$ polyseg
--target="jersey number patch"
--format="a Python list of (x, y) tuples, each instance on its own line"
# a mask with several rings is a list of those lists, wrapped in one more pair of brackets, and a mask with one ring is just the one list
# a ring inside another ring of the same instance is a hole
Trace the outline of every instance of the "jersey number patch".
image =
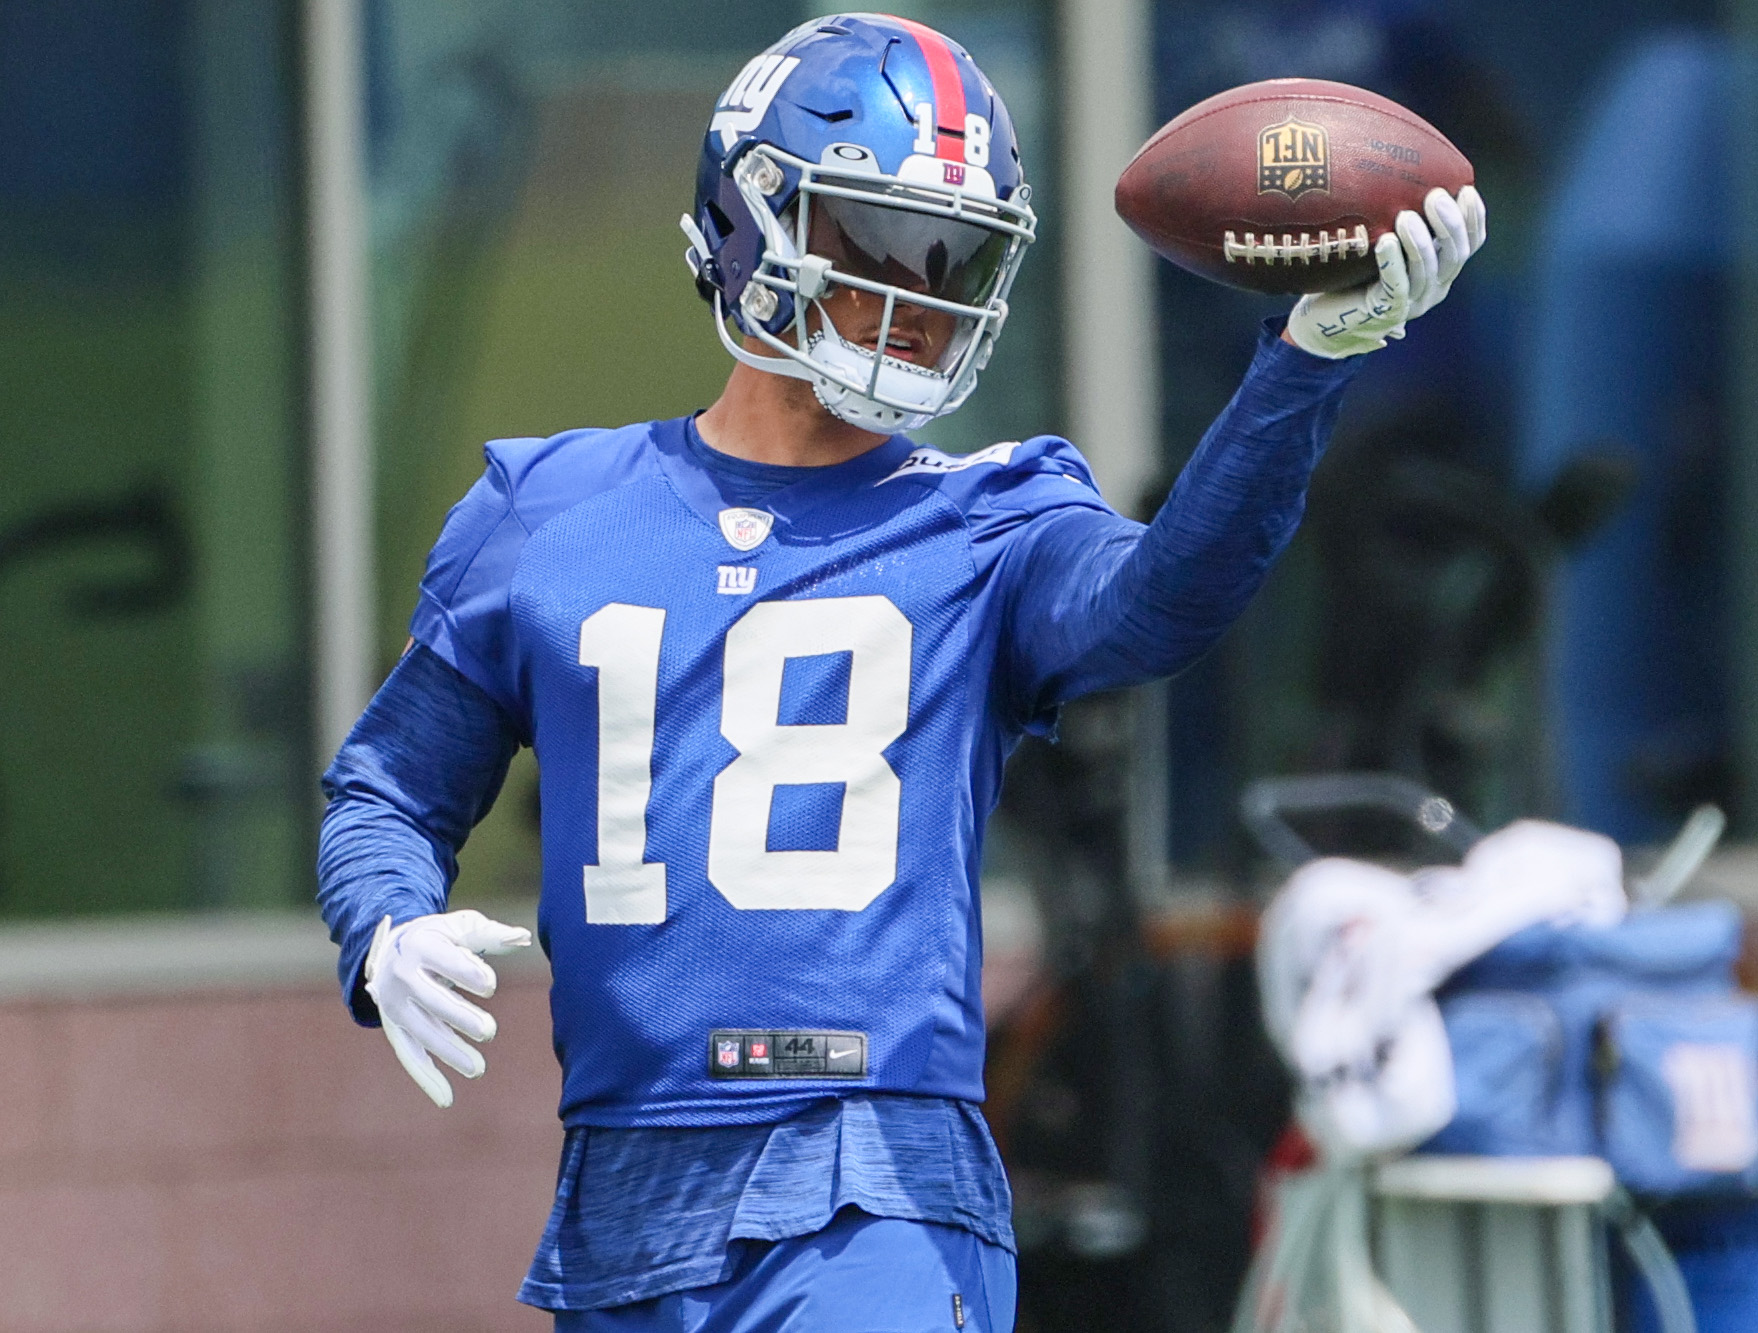
[[(883, 595), (758, 603), (730, 627), (726, 635), (720, 731), (739, 754), (714, 781), (708, 856), (709, 881), (735, 907), (748, 910), (781, 909), (862, 910), (896, 879), (901, 783), (882, 752), (907, 729), (913, 627), (899, 609)], [(666, 866), (644, 861), (664, 609), (612, 603), (581, 624), (579, 662), (599, 671), (598, 864), (584, 867), (585, 911), (591, 924), (658, 924), (666, 915)], [(769, 809), (778, 784), (842, 783), (844, 792), (836, 850), (768, 850)], [(833, 653), (851, 654), (846, 720), (836, 724), (784, 724), (779, 721), (785, 661)]]

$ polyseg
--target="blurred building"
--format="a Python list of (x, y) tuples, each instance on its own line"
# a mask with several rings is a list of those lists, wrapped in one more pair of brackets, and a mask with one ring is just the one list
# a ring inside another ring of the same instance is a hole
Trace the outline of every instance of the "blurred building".
[[(330, 422), (317, 269), (337, 239), (316, 217), (313, 38), (319, 15), (353, 13), (359, 273), (349, 297), (371, 349), (357, 358), (363, 547), (345, 553), (363, 608), (349, 653), (369, 689), (399, 654), (424, 554), (490, 438), (684, 413), (713, 399), (728, 367), (684, 271), (680, 232), (707, 110), (749, 54), (812, 12), (790, 0), (699, 6), (673, 0), (12, 0), (0, 5), (0, 922), (0, 1131), (0, 1329), (540, 1328), (509, 1296), (541, 1222), (556, 1142), (538, 967), (504, 989), (491, 1078), (441, 1119), (404, 1083), (378, 1036), (348, 1026), (310, 906), (318, 773), (333, 739), (336, 539), (314, 471)], [(1171, 689), (1070, 711), (1061, 749), (1028, 744), (992, 844), (994, 990), (1005, 1132), (1022, 1167), (1028, 1327), (1218, 1329), (1246, 1249), (1253, 1171), (1282, 1111), (1279, 1078), (1256, 1047), (1248, 962), (1256, 871), (1233, 812), (1243, 784), (1266, 773), (1391, 767), (1439, 787), (1484, 824), (1557, 811), (1639, 842), (1663, 836), (1693, 799), (1721, 799), (1750, 839), (1758, 752), (1758, 626), (1743, 594), (1758, 566), (1750, 227), (1751, 96), (1730, 53), (1758, 15), (1705, 0), (1239, 0), (1235, 3), (915, 0), (905, 10), (967, 44), (1010, 104), (1044, 221), (995, 360), (969, 406), (921, 434), (953, 451), (1063, 429), (1096, 454), (1119, 442), (1080, 433), (1093, 415), (1067, 370), (1092, 349), (1081, 276), (1115, 256), (1094, 226), (1082, 89), (1094, 29), (1122, 23), (1152, 82), (1151, 122), (1237, 82), (1297, 73), (1373, 86), (1436, 121), (1474, 160), (1491, 207), (1492, 241), (1446, 306), (1374, 362), (1353, 392), (1300, 539), (1241, 625)], [(1117, 507), (1150, 509), (1238, 380), (1259, 321), (1278, 306), (1156, 265), (1144, 356), (1157, 435)], [(528, 751), (464, 855), (459, 901), (530, 904), (538, 888), (535, 766)], [(1655, 51), (1674, 52), (1671, 136), (1633, 132)], [(1565, 462), (1610, 442), (1660, 471), (1578, 473), (1558, 492)], [(1655, 205), (1641, 249), (1610, 244), (1634, 200)], [(1145, 1035), (1152, 1072), (1098, 1058)], [(488, 1210), (436, 1224), (459, 1194), (495, 1200)], [(440, 1261), (452, 1236), (469, 1236), (480, 1268)], [(451, 1177), (423, 1170), (427, 1152), (470, 1164)], [(1627, 717), (1610, 760), (1595, 731)], [(1625, 393), (1645, 373), (1655, 390), (1636, 411)]]

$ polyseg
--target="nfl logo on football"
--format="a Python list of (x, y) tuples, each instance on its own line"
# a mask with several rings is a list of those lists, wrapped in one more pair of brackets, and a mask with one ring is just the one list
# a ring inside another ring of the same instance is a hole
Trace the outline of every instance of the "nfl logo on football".
[(717, 1063), (721, 1068), (732, 1069), (738, 1067), (740, 1060), (740, 1042), (735, 1039), (723, 1039), (716, 1042), (716, 1057)]
[(1328, 191), (1328, 142), (1325, 127), (1291, 118), (1264, 129), (1259, 133), (1259, 194), (1280, 192), (1293, 201), (1308, 191)]

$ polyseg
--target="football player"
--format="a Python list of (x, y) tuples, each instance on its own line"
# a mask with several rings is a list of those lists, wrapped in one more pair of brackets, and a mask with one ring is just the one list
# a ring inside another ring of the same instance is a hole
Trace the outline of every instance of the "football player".
[(1064, 701), (1174, 673), (1206, 650), (1243, 608), (1292, 533), (1357, 354), (1380, 346), (1441, 297), (1484, 234), (1480, 200), (1437, 193), (1378, 244), (1379, 281), (1358, 291), (1305, 299), (1263, 338), (1247, 377), (1147, 527), (1114, 513), (1071, 443), (1048, 435), (955, 457), (915, 445), (904, 433), (964, 403), (990, 355), (1036, 221), (1007, 109), (966, 52), (907, 19), (847, 14), (805, 23), (748, 64), (711, 113), (686, 258), (735, 366), (722, 397), (698, 416), (489, 444), (485, 475), (449, 514), (422, 580), (408, 649), (330, 766), (318, 872), (347, 1002), (441, 1107), (452, 1091), (431, 1057), (476, 1078), (494, 1019), (462, 996), (493, 992), (487, 955), (529, 943), (526, 932), (445, 907), (458, 851), (523, 743), (540, 756), (543, 871), (538, 933), (553, 967), (552, 1009), (566, 1133), (553, 1212), (520, 1298), (555, 1312), (558, 1330), (1007, 1330), (1014, 1315), (1009, 1185), (983, 1118), (979, 866), (1004, 761), (1024, 732), (1050, 733)]

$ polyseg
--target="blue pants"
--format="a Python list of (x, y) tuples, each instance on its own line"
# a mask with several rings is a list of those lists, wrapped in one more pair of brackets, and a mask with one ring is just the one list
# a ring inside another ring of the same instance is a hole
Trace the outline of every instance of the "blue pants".
[(735, 1273), (724, 1282), (603, 1310), (556, 1314), (556, 1333), (961, 1333), (1012, 1333), (1015, 1312), (1016, 1278), (1014, 1255), (957, 1227), (874, 1217), (846, 1208), (823, 1231), (776, 1242), (735, 1241)]
[[(1758, 1327), (1758, 1203), (1748, 1199), (1685, 1199), (1654, 1209), (1654, 1219), (1677, 1261), (1689, 1293), (1699, 1333), (1749, 1333)], [(1659, 1324), (1646, 1285), (1625, 1269), (1623, 1293), (1634, 1316), (1627, 1326), (1639, 1333), (1655, 1333)]]

